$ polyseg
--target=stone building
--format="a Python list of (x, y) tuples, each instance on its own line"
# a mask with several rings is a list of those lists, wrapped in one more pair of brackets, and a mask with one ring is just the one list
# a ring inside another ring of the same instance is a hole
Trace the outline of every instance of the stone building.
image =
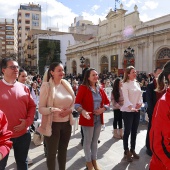
[[(158, 66), (162, 66), (164, 63), (170, 59), (170, 14), (151, 20), (147, 22), (142, 22), (139, 15), (138, 8), (135, 4), (134, 11), (130, 13), (126, 14), (127, 10), (123, 9), (122, 3), (117, 11), (110, 10), (107, 15), (105, 20), (99, 22), (98, 31), (98, 35), (87, 41), (79, 43), (68, 47), (66, 55), (67, 57), (67, 63), (68, 73), (73, 73), (76, 69), (78, 74), (82, 72), (82, 67), (88, 66), (93, 67), (100, 73), (110, 72), (114, 72), (118, 74), (122, 72), (124, 68), (130, 65), (134, 65), (137, 71), (142, 72), (153, 72), (153, 69)], [(83, 56), (86, 59), (82, 65), (80, 58)]]

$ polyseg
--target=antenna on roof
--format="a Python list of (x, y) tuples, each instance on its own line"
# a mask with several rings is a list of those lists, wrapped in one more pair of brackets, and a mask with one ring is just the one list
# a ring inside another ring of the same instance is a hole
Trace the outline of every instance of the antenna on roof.
[(115, 0), (115, 7), (114, 11), (116, 12), (117, 10), (116, 3), (120, 3), (120, 1), (119, 0)]

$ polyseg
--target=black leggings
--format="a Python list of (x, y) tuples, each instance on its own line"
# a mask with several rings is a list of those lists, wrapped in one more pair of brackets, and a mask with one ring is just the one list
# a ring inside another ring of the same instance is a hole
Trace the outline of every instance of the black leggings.
[(122, 130), (122, 111), (121, 113), (120, 109), (116, 109), (115, 111), (114, 109), (114, 115), (113, 128), (116, 129), (117, 129), (117, 123), (120, 130), (121, 128)]

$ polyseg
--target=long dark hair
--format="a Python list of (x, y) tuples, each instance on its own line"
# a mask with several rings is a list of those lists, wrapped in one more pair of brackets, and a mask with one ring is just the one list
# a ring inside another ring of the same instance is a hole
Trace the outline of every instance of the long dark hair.
[(48, 68), (47, 79), (47, 83), (51, 77), (53, 78), (52, 74), (51, 76), (51, 71), (54, 71), (57, 66), (62, 65), (60, 62), (53, 62), (52, 64), (51, 62), (49, 69)]
[(114, 99), (118, 104), (120, 95), (119, 88), (119, 84), (121, 80), (121, 78), (117, 77), (114, 82), (113, 87), (112, 93), (114, 97)]
[[(93, 68), (88, 68), (85, 72), (84, 78), (82, 84), (83, 85), (84, 85), (88, 87), (91, 85), (89, 80), (88, 79), (90, 76), (91, 71), (94, 71), (92, 70), (97, 71)], [(98, 83), (97, 81), (96, 86)]]
[(170, 61), (166, 62), (166, 63), (163, 68), (162, 73), (159, 74), (157, 81), (157, 87), (155, 91), (160, 92), (164, 90), (165, 88), (165, 81), (167, 81), (168, 86), (170, 83), (169, 78), (168, 80), (168, 76), (170, 73)]

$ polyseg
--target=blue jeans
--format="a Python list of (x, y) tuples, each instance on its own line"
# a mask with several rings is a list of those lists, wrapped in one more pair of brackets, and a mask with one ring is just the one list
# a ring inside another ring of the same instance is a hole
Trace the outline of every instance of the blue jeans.
[[(21, 136), (16, 138), (11, 138), (11, 140), (13, 143), (14, 155), (17, 166), (17, 170), (28, 170), (28, 164), (27, 157), (30, 144), (31, 140), (31, 135), (29, 131), (28, 132)], [(0, 170), (4, 170), (6, 166), (8, 158), (9, 155), (7, 155), (4, 159), (0, 161)]]
[(101, 123), (100, 114), (99, 116), (95, 115), (94, 116), (94, 125), (93, 127), (89, 126), (82, 126), (83, 131), (84, 135), (83, 149), (84, 149), (85, 156), (86, 162), (91, 162), (92, 160), (96, 160), (97, 158), (98, 141), (99, 135), (100, 135), (101, 127)]
[(139, 123), (140, 117), (140, 112), (122, 112), (122, 116), (124, 123), (124, 131), (123, 140), (124, 150), (128, 150), (129, 149), (128, 145), (129, 134), (130, 135), (131, 133), (131, 148), (130, 148), (131, 150), (135, 150), (136, 142), (137, 131)]

